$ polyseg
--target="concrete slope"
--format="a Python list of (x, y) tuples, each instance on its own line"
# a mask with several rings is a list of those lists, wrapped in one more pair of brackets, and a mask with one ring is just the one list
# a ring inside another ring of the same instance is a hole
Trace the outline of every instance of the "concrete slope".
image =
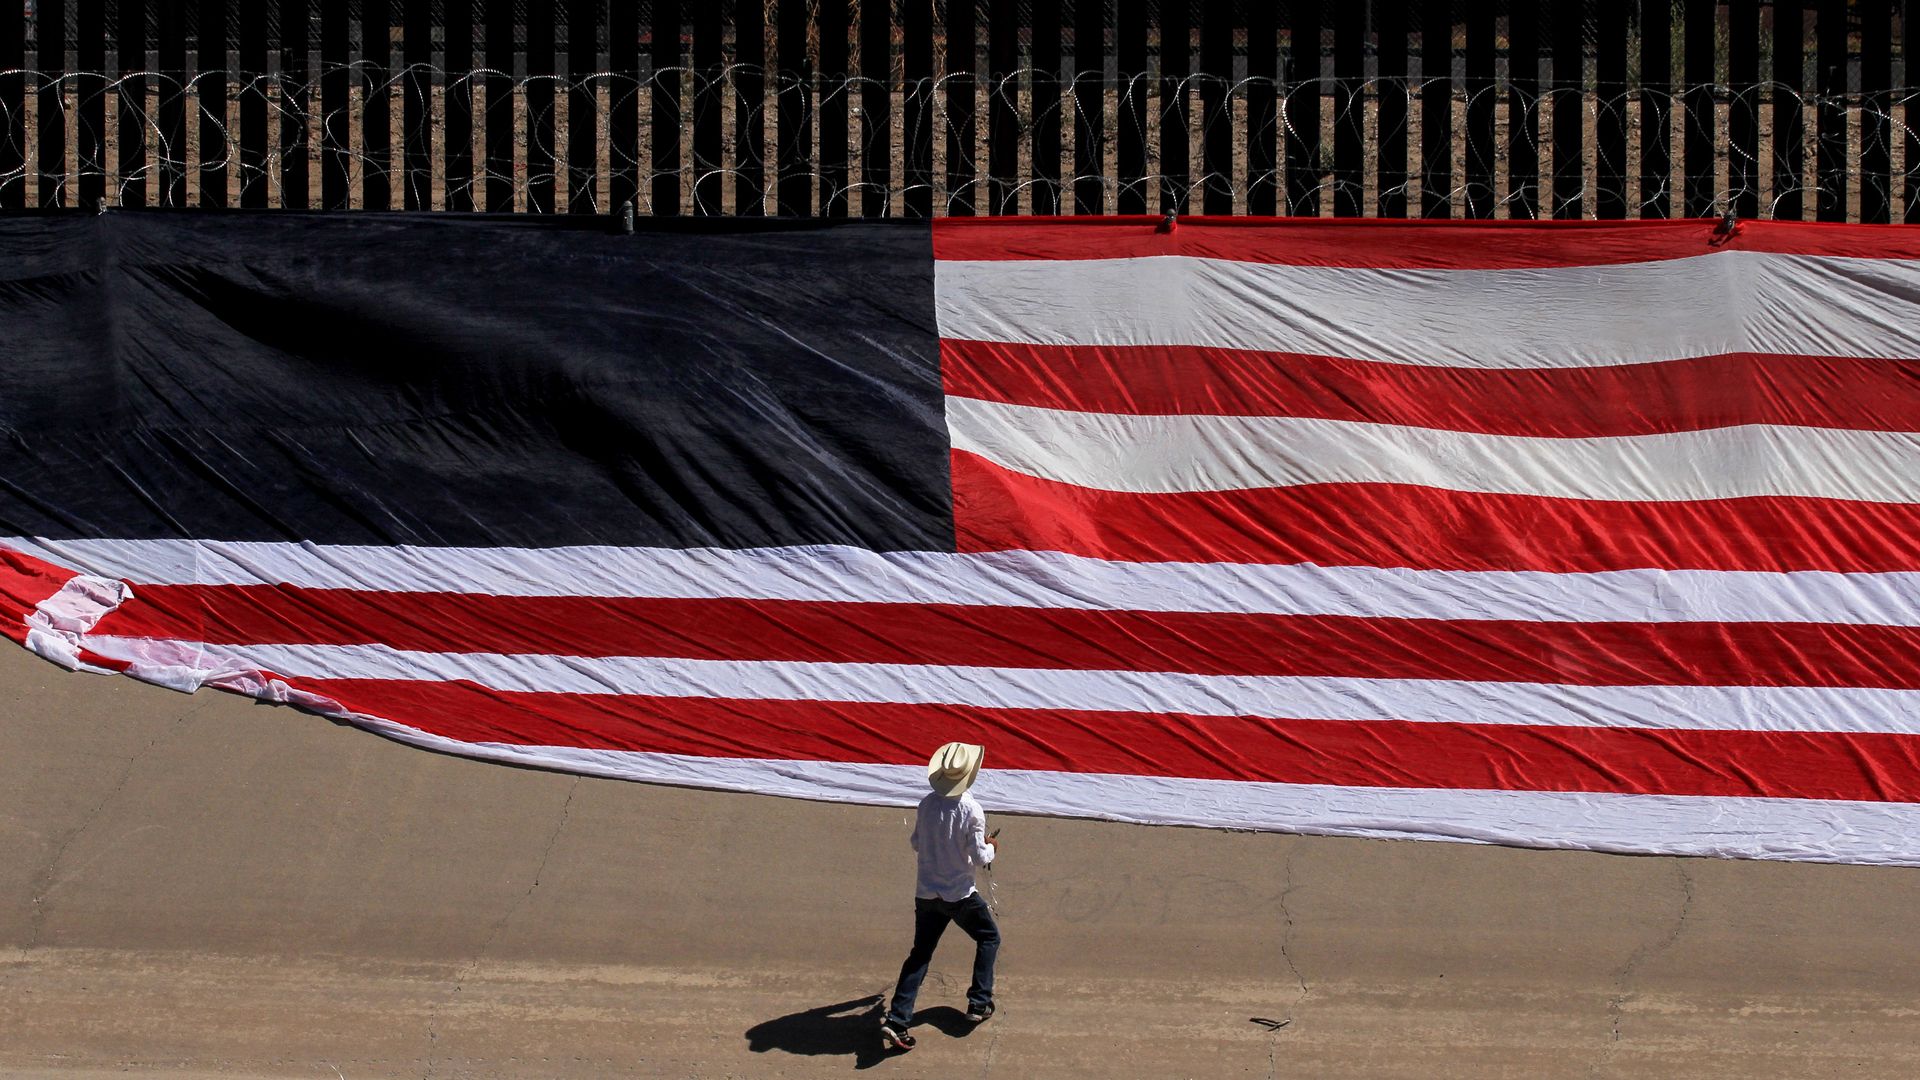
[(876, 1006), (908, 945), (911, 871), (903, 812), (585, 780), (434, 756), (313, 717), (211, 693), (188, 697), (118, 679), (69, 674), (9, 647), (0, 658), (0, 1075), (81, 1077), (149, 1073), (171, 1077), (820, 1076), (872, 1067), (894, 1076), (1812, 1077), (1913, 1076), (1920, 1067), (1920, 874), (1904, 870), (1642, 858), (1200, 831), (1005, 817), (995, 895), (1005, 930), (999, 1017), (970, 1034), (958, 1016), (971, 952), (959, 939), (946, 944), (922, 1000), (921, 1049), (883, 1060), (872, 1037)]

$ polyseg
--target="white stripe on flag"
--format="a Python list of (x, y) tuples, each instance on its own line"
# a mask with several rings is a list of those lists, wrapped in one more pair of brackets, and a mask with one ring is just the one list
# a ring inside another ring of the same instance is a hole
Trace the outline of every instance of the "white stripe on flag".
[(945, 408), (954, 446), (1022, 474), (1093, 489), (1138, 493), (1217, 491), (1338, 483), (1403, 484), (1457, 491), (1597, 500), (1662, 502), (1776, 496), (1900, 503), (1920, 502), (1920, 434), (1758, 425), (1661, 434), (1592, 438), (1538, 438), (1293, 417), (1131, 415), (1077, 412), (951, 397)]
[(89, 635), (79, 643), (104, 656), (170, 672), (166, 685), (191, 683), (193, 670), (222, 674), (261, 669), (286, 678), (464, 682), (504, 692), (636, 695), (665, 697), (961, 705), (981, 708), (1127, 712), (1307, 719), (1683, 730), (1774, 731), (1920, 734), (1920, 691), (1871, 688), (1701, 686), (1594, 686), (1439, 680), (1271, 676), (1214, 676), (1179, 673), (921, 665), (419, 652), (374, 645), (235, 645)]
[(1100, 260), (935, 262), (935, 296), (939, 332), (947, 338), (1057, 345), (1187, 345), (1291, 352), (1408, 364), (1488, 368), (1561, 368), (1634, 364), (1738, 352), (1881, 358), (1920, 358), (1920, 262), (1724, 251), (1690, 258), (1608, 266), (1491, 270), (1392, 270), (1289, 266), (1170, 256)]
[[(973, 791), (989, 811), (1384, 839), (1414, 839), (1575, 850), (1909, 866), (1920, 865), (1911, 837), (1920, 834), (1920, 805), (1856, 801), (1439, 789), (1374, 788), (993, 769), (990, 761)], [(925, 769), (920, 766), (701, 757), (640, 752), (459, 742), (379, 719), (351, 718), (372, 731), (436, 751), (597, 776), (850, 803), (913, 806), (925, 795)]]
[(445, 548), (158, 539), (42, 540), (15, 537), (0, 543), (84, 573), (142, 584), (238, 586), (280, 582), (306, 588), (404, 592), (451, 592), (511, 596), (613, 596), (976, 605), (1043, 608), (1530, 621), (1763, 622), (1920, 626), (1920, 573), (1749, 572), (1644, 569), (1593, 573), (1418, 570), (1364, 567), (1115, 562), (1050, 552), (1010, 551), (976, 554), (893, 552), (826, 546), (745, 550), (594, 547), (548, 548)]

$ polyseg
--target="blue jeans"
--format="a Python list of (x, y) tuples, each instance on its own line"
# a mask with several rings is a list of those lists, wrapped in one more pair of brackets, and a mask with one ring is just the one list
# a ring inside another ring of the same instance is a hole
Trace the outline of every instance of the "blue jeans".
[(911, 1022), (916, 998), (939, 940), (949, 922), (957, 924), (977, 944), (972, 981), (967, 993), (969, 1009), (989, 1005), (993, 999), (993, 967), (1001, 939), (997, 924), (984, 898), (976, 892), (958, 901), (947, 901), (936, 898), (915, 898), (915, 934), (912, 948), (903, 966), (886, 1020), (903, 1029)]

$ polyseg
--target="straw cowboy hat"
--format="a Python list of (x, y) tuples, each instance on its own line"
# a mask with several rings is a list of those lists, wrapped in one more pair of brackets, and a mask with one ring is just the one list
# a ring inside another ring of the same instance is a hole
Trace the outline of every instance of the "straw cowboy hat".
[(956, 798), (970, 788), (976, 779), (984, 757), (983, 746), (949, 741), (933, 754), (928, 767), (928, 781), (934, 791), (944, 797)]

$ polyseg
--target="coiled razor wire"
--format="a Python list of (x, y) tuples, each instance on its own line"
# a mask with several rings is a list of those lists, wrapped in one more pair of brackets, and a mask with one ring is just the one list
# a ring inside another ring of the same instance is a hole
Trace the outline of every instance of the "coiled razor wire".
[[(1863, 191), (1882, 193), (1895, 221), (1920, 213), (1919, 89), (1820, 96), (1781, 83), (1693, 88), (1682, 94), (1629, 85), (1608, 96), (1587, 88), (1533, 88), (1500, 80), (1470, 95), (1457, 79), (1377, 78), (1365, 81), (1133, 77), (1052, 78), (1029, 67), (995, 79), (962, 72), (923, 81), (801, 78), (755, 65), (567, 76), (518, 76), (487, 68), (459, 71), (358, 62), (309, 74), (205, 72), (184, 79), (165, 73), (0, 71), (0, 205), (74, 205), (91, 179), (109, 204), (202, 205), (208, 183), (223, 184), (231, 203), (242, 188), (264, 183), (269, 206), (287, 206), (288, 163), (304, 162), (309, 206), (320, 207), (328, 154), (347, 177), (346, 206), (365, 209), (369, 179), (384, 179), (390, 208), (490, 207), (489, 192), (511, 191), (511, 210), (540, 210), (547, 189), (553, 210), (606, 212), (617, 173), (633, 185), (640, 214), (817, 212), (833, 207), (905, 217), (917, 192), (935, 212), (1071, 213), (1091, 185), (1110, 214), (1127, 187), (1144, 193), (1146, 211), (1200, 212), (1208, 192), (1245, 214), (1255, 190), (1275, 191), (1277, 213), (1328, 215), (1342, 202), (1372, 216), (1396, 201), (1414, 215), (1434, 206), (1448, 216), (1593, 216), (1604, 193), (1634, 217), (1654, 206), (1681, 213), (1680, 183), (1706, 184), (1714, 217), (1743, 204), (1768, 217), (1792, 197), (1812, 208), (1819, 194), (1821, 132), (1844, 132), (1846, 217), (1858, 221)], [(445, 140), (448, 100), (471, 101), (471, 177), (449, 177)], [(1444, 168), (1423, 160), (1425, 99), (1444, 92), (1453, 120)], [(1712, 177), (1683, 175), (1684, 136), (1699, 109), (1711, 110)], [(488, 156), (488, 120), (502, 89), (513, 120), (512, 167)], [(1565, 96), (1578, 97), (1579, 160), (1555, 162), (1556, 126)], [(845, 162), (822, 151), (822, 112), (847, 113)], [(240, 116), (263, 105), (269, 125), (263, 152), (242, 152)], [(719, 108), (719, 155), (696, 154), (695, 111)], [(1018, 149), (1013, 160), (996, 160), (989, 147), (994, 113), (1012, 120)], [(362, 138), (369, 103), (387, 105), (389, 140), (374, 147)], [(1360, 168), (1335, 169), (1335, 139), (1358, 124)], [(1141, 175), (1122, 178), (1117, 157), (1124, 128), (1145, 154)], [(656, 113), (679, 130), (675, 160), (654, 161)], [(1206, 170), (1206, 147), (1220, 125), (1228, 127), (1232, 167)], [(1319, 130), (1302, 130), (1289, 121), (1298, 95), (1319, 96)], [(780, 177), (801, 176), (811, 194), (806, 207), (782, 207)], [(328, 109), (320, 88), (331, 70), (347, 75), (346, 104)], [(1475, 146), (1469, 114), (1491, 104), (1493, 144)], [(1058, 163), (1035, 159), (1034, 134), (1043, 127), (1058, 133)], [(1643, 176), (1641, 162), (1653, 139), (1666, 142), (1666, 172)], [(574, 126), (592, 123), (591, 156), (572, 160)], [(609, 136), (617, 110), (640, 136), (627, 148)], [(1735, 111), (1744, 109), (1756, 134), (1744, 148), (1734, 143)], [(866, 90), (879, 86), (888, 105), (884, 116), (862, 114)], [(1602, 112), (1611, 112), (1626, 137), (1609, 145), (1599, 137)], [(1188, 171), (1167, 166), (1168, 139), (1184, 139)], [(931, 149), (923, 178), (906, 159), (909, 146)], [(1509, 169), (1516, 146), (1539, 166), (1531, 175)], [(424, 168), (407, 168), (409, 145), (431, 146)], [(1076, 169), (1076, 142), (1089, 146), (1098, 169)], [(787, 142), (780, 141), (782, 104), (798, 113)], [(1250, 125), (1256, 99), (1272, 102), (1270, 121)], [(1405, 147), (1405, 167), (1380, 161), (1386, 146)], [(1086, 105), (1090, 140), (1075, 132)], [(1862, 170), (1870, 149), (1885, 170)], [(57, 123), (62, 137), (48, 144), (41, 133)], [(58, 159), (43, 158), (43, 145), (60, 146)], [(1476, 161), (1493, 166), (1476, 177), (1467, 170)], [(1036, 96), (1037, 78), (1055, 91)]]

